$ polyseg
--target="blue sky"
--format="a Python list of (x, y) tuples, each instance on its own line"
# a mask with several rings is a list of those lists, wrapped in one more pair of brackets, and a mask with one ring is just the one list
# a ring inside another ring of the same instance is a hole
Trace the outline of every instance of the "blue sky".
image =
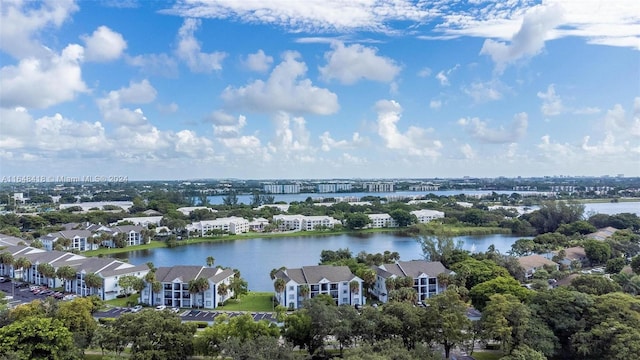
[(2, 176), (126, 176), (130, 179), (250, 178), (417, 178), (475, 176), (614, 175), (640, 176), (640, 10), (635, 0), (462, 1), (353, 0), (274, 0), (252, 1), (214, 0), (145, 1), (125, 0), (79, 1), (63, 0), (41, 1), (5, 0), (0, 4), (0, 171)]

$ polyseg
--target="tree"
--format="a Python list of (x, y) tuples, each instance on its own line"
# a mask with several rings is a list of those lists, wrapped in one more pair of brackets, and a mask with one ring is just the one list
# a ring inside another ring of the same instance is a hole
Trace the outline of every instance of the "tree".
[(70, 266), (66, 265), (59, 267), (56, 271), (56, 277), (64, 281), (64, 288), (66, 292), (67, 286), (67, 282), (72, 280), (76, 278), (76, 270)]
[(523, 215), (522, 218), (530, 223), (536, 230), (539, 234), (555, 232), (562, 224), (568, 224), (580, 220), (584, 212), (584, 205), (576, 203), (570, 203), (562, 201), (548, 201), (542, 203), (538, 209), (528, 214)]
[(137, 313), (129, 313), (121, 315), (109, 328), (113, 332), (120, 333), (129, 344), (131, 351), (131, 359), (137, 360), (156, 359), (179, 360), (187, 360), (193, 353), (193, 337), (196, 331), (195, 324), (183, 323), (177, 315), (165, 312), (151, 311), (142, 311)]
[[(357, 276), (361, 278), (363, 281), (364, 288), (368, 290), (368, 289), (372, 289), (375, 283), (376, 279), (376, 273), (373, 269), (367, 268), (362, 268), (357, 272)], [(367, 291), (365, 291), (365, 296), (367, 293)]]
[(638, 255), (634, 257), (631, 262), (630, 265), (634, 273), (640, 275), (640, 255)]
[(402, 209), (398, 208), (389, 212), (389, 216), (394, 219), (399, 227), (405, 227), (415, 223), (417, 223), (417, 219), (415, 215), (411, 214), (409, 211)]
[(40, 263), (42, 264), (38, 264), (37, 269), (38, 272), (44, 277), (48, 279), (54, 278), (56, 275), (56, 271), (54, 267), (51, 264), (47, 263)]
[(586, 255), (589, 260), (593, 265), (600, 264), (604, 264), (611, 256), (611, 248), (608, 243), (596, 240), (588, 240), (584, 242), (584, 247)]
[(478, 284), (500, 277), (510, 277), (509, 272), (504, 268), (498, 265), (494, 262), (490, 260), (478, 260), (472, 258), (459, 262), (451, 266), (450, 269), (456, 273), (455, 277), (459, 282), (460, 285), (470, 289)]
[(469, 331), (472, 322), (466, 316), (467, 307), (455, 291), (447, 290), (427, 300), (426, 314), (424, 318), (423, 328), (426, 329), (427, 337), (430, 341), (442, 345), (445, 351), (445, 356), (448, 360), (452, 348), (465, 342), (471, 335)]
[(534, 252), (536, 243), (530, 239), (519, 239), (514, 242), (511, 246), (510, 254), (518, 257), (531, 255)]
[(469, 294), (473, 305), (477, 310), (482, 311), (493, 294), (508, 294), (512, 295), (523, 302), (532, 296), (533, 292), (525, 287), (522, 287), (518, 281), (511, 277), (503, 277), (501, 276), (481, 283), (471, 288)]
[(361, 229), (365, 227), (371, 222), (370, 217), (363, 213), (351, 213), (347, 215), (345, 224), (348, 229)]
[(234, 276), (231, 281), (228, 287), (233, 293), (233, 298), (237, 299), (240, 296), (245, 295), (248, 291), (248, 284), (246, 280), (239, 276)]
[(421, 246), (424, 258), (428, 261), (440, 261), (445, 267), (449, 268), (453, 264), (465, 260), (469, 258), (469, 253), (462, 249), (463, 244), (461, 240), (456, 244), (452, 238), (447, 236), (433, 236), (425, 234), (418, 235), (417, 241)]
[(4, 268), (9, 267), (14, 264), (14, 259), (13, 255), (10, 252), (4, 251), (0, 253), (0, 263), (1, 263), (6, 267)]
[(21, 276), (21, 280), (25, 281), (25, 269), (30, 268), (31, 268), (32, 264), (30, 260), (25, 257), (20, 257), (16, 259), (14, 263), (14, 267), (20, 269)]
[(501, 360), (545, 360), (548, 358), (544, 354), (526, 345), (524, 345), (514, 349), (510, 354), (506, 356), (501, 358)]
[(102, 287), (103, 285), (103, 278), (99, 275), (94, 273), (91, 273), (84, 275), (84, 281), (87, 288), (89, 288), (89, 294), (94, 294), (93, 289), (98, 289)]
[[(190, 280), (188, 284), (188, 291), (192, 296), (192, 301), (191, 306), (197, 305), (198, 303), (196, 299), (196, 294), (201, 294), (203, 304), (204, 302), (204, 292), (210, 289), (210, 284), (206, 278), (201, 277), (196, 279)], [(227, 285), (223, 283), (217, 287), (219, 287), (222, 285)], [(218, 291), (219, 294), (219, 288)]]
[(95, 331), (98, 325), (92, 315), (95, 309), (94, 305), (89, 298), (77, 298), (73, 300), (59, 303), (55, 318), (61, 321), (68, 330), (72, 332), (75, 345), (81, 349), (86, 349), (90, 344)]
[(605, 269), (607, 273), (611, 274), (615, 274), (619, 273), (623, 269), (626, 264), (625, 260), (620, 257), (616, 257), (618, 258), (609, 259), (606, 263), (606, 267)]
[(223, 204), (227, 206), (235, 206), (238, 204), (238, 200), (236, 192), (233, 190), (231, 190), (223, 199)]
[(488, 340), (496, 339), (500, 341), (502, 349), (505, 354), (510, 354), (519, 346), (525, 343), (529, 323), (531, 319), (531, 313), (527, 306), (521, 303), (521, 300), (510, 294), (496, 294), (491, 296), (489, 301), (484, 309), (482, 313), (481, 325), (483, 330), (484, 337)]
[(582, 275), (577, 277), (571, 281), (571, 286), (580, 292), (588, 294), (597, 295), (601, 295), (613, 292), (622, 291), (621, 287), (615, 282), (602, 276), (598, 275)]
[(74, 346), (72, 333), (65, 326), (60, 320), (49, 318), (41, 318), (33, 316), (12, 323), (4, 327), (0, 328), (0, 354), (8, 355), (13, 354), (14, 358), (21, 359), (55, 359), (53, 360), (73, 359), (77, 358), (77, 353)]
[(304, 299), (308, 298), (307, 297), (310, 293), (310, 288), (307, 284), (303, 284), (299, 286), (299, 292), (300, 296)]
[(281, 278), (277, 278), (274, 282), (274, 289), (276, 293), (278, 298), (278, 301), (281, 305), (282, 301), (282, 294), (284, 291), (286, 286), (286, 282)]
[(134, 290), (139, 291), (145, 287), (144, 280), (132, 275), (125, 275), (118, 278), (118, 286), (120, 286), (122, 290), (121, 290), (125, 295), (129, 296)]
[(208, 267), (212, 267), (213, 266), (215, 262), (215, 258), (212, 256), (208, 256), (206, 259), (206, 263)]
[(221, 283), (223, 284), (218, 285), (217, 289), (217, 293), (221, 298), (220, 303), (224, 303), (225, 299), (226, 296), (228, 292), (228, 288), (226, 284), (225, 283)]

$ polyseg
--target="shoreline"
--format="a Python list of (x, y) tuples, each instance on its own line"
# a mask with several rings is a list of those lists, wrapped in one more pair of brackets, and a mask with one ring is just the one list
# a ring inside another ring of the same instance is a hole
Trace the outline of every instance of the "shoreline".
[[(321, 231), (316, 230), (312, 231), (304, 231), (269, 233), (249, 233), (234, 235), (227, 235), (220, 237), (196, 237), (178, 241), (177, 247), (187, 246), (195, 244), (206, 243), (212, 243), (245, 240), (249, 240), (257, 238), (279, 238), (320, 236), (343, 235), (352, 235), (387, 232), (407, 233), (409, 229), (407, 226), (403, 228), (381, 228), (354, 230), (339, 230), (333, 231), (329, 230)], [(463, 227), (441, 226), (435, 234), (425, 234), (431, 236), (457, 236), (480, 235), (503, 234), (511, 234), (510, 230), (505, 228), (489, 227)], [(92, 257), (125, 253), (140, 250), (147, 250), (159, 248), (168, 248), (166, 242), (162, 241), (152, 240), (150, 243), (122, 248), (104, 248), (79, 253), (84, 256)]]

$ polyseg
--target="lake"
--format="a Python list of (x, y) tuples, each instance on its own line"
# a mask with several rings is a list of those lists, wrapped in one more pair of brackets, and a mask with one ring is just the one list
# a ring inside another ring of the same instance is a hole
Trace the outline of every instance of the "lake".
[[(283, 266), (291, 268), (318, 264), (322, 249), (335, 250), (348, 247), (355, 255), (362, 250), (371, 253), (384, 252), (385, 250), (396, 251), (401, 255), (401, 260), (421, 259), (422, 253), (421, 248), (414, 238), (398, 233), (385, 233), (331, 235), (327, 236), (311, 236), (276, 238), (258, 238), (223, 242), (195, 244), (171, 249), (165, 248), (137, 251), (113, 255), (119, 258), (128, 258), (130, 263), (138, 265), (151, 261), (157, 266), (190, 265), (205, 265), (207, 256), (213, 256), (216, 260), (216, 264), (239, 269), (253, 291), (271, 291), (273, 287), (269, 275), (271, 269)], [(463, 248), (473, 252), (486, 250), (492, 243), (501, 253), (506, 253), (514, 242), (521, 237), (500, 234), (477, 236), (461, 236), (454, 239), (463, 241)], [(628, 212), (640, 215), (640, 202), (621, 202), (619, 203), (591, 203), (585, 205), (585, 215), (596, 213), (612, 214)]]
[[(155, 266), (192, 265), (206, 265), (206, 258), (213, 255), (217, 265), (239, 269), (242, 275), (248, 282), (250, 291), (273, 291), (273, 286), (269, 274), (271, 269), (283, 266), (291, 268), (318, 264), (322, 249), (336, 250), (340, 248), (349, 248), (355, 255), (361, 251), (372, 253), (382, 252), (386, 250), (399, 252), (402, 260), (422, 259), (422, 252), (420, 246), (414, 238), (397, 233), (385, 232), (353, 235), (306, 236), (274, 238), (258, 238), (221, 242), (195, 244), (173, 248), (160, 248), (149, 250), (143, 250), (113, 255), (121, 259), (128, 258), (130, 263), (138, 265), (151, 261)], [(518, 237), (500, 234), (476, 236), (461, 236), (454, 239), (462, 241), (465, 249), (472, 251), (485, 251), (492, 244), (502, 253), (507, 252)]]

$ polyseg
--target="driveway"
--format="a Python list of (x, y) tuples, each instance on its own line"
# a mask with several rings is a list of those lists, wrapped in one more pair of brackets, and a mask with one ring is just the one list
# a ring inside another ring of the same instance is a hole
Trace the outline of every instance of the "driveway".
[[(184, 309), (177, 313), (183, 321), (192, 321), (213, 322), (218, 315), (225, 314), (230, 318), (232, 318), (246, 313), (244, 312), (230, 312), (214, 311), (193, 309), (193, 310)], [(94, 317), (99, 318), (115, 318), (131, 310), (128, 308), (117, 307), (101, 312), (94, 313)], [(266, 320), (266, 321), (275, 322), (274, 314), (266, 312), (246, 312), (251, 315), (255, 321)], [(144, 308), (146, 309), (153, 310), (152, 308)]]

